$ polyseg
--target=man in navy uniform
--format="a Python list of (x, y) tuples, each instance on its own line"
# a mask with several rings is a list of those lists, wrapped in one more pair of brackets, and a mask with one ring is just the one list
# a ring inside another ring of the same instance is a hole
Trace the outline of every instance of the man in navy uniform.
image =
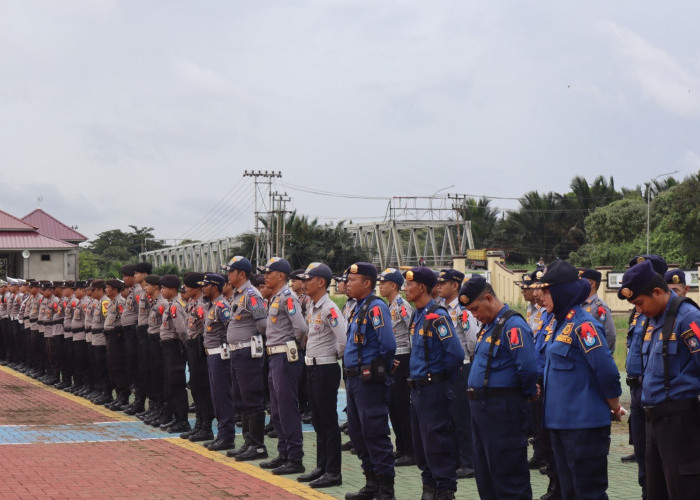
[(644, 372), (642, 383), (642, 402), (646, 416), (646, 490), (649, 498), (663, 498), (684, 499), (697, 498), (700, 478), (700, 354), (700, 311), (694, 302), (682, 298), (668, 288), (665, 281), (655, 270), (652, 262), (645, 260), (625, 271), (618, 295), (621, 299), (626, 299), (635, 306), (637, 311), (649, 318), (648, 326), (644, 334), (642, 349)]
[(588, 280), (591, 290), (589, 295), (582, 305), (585, 311), (589, 313), (604, 327), (606, 340), (611, 353), (614, 353), (617, 334), (612, 315), (612, 312), (607, 304), (597, 294), (600, 284), (602, 278), (602, 274), (596, 270), (584, 268), (579, 268), (579, 272), (580, 278)]
[(688, 292), (690, 288), (686, 283), (685, 272), (680, 269), (673, 269), (665, 273), (664, 277), (669, 289), (676, 293), (680, 297), (686, 297)]
[(389, 435), (388, 412), (391, 379), (390, 372), (393, 368), (396, 344), (390, 320), (390, 312), (385, 302), (373, 294), (377, 278), (377, 271), (374, 265), (366, 262), (357, 262), (348, 268), (347, 294), (357, 301), (350, 312), (346, 347), (344, 355), (348, 424), (349, 435), (361, 461), (367, 484), (357, 492), (346, 494), (346, 500), (360, 500), (377, 498), (382, 500), (394, 498), (394, 461), (392, 445)]
[(555, 317), (556, 329), (547, 347), (544, 377), (544, 425), (549, 431), (563, 498), (604, 498), (608, 485), (607, 464), (610, 442), (610, 419), (621, 420), (622, 410), (619, 401), (621, 389), (617, 367), (607, 346), (604, 329), (581, 305), (590, 293), (590, 283), (585, 279), (580, 279), (578, 270), (566, 261), (558, 260), (548, 267), (540, 282), (533, 285), (541, 290), (541, 299), (545, 309)]
[(416, 310), (411, 319), (410, 330), (412, 348), (410, 360), (410, 377), (407, 382), (411, 390), (411, 413), (412, 431), (418, 468), (422, 471), (423, 500), (435, 499), (444, 500), (453, 499), (457, 488), (456, 474), (457, 462), (455, 451), (451, 401), (454, 397), (451, 381), (455, 380), (463, 366), (465, 353), (446, 309), (435, 302), (430, 295), (437, 282), (433, 271), (424, 267), (416, 267), (406, 272), (406, 298), (415, 305)]
[(524, 319), (499, 300), (490, 284), (480, 275), (474, 275), (465, 282), (460, 289), (459, 300), (483, 325), (476, 347), (468, 382), (474, 444), (474, 465), (477, 487), (481, 498), (528, 498), (532, 496), (527, 458), (528, 433), (531, 426), (531, 408), (529, 400), (538, 397), (536, 357), (532, 332)]

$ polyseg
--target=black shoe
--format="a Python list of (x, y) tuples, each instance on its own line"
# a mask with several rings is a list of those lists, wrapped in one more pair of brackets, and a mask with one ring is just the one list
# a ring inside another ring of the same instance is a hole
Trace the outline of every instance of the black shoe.
[(247, 451), (249, 444), (245, 441), (242, 446), (239, 448), (235, 448), (237, 449), (230, 450), (226, 453), (227, 457), (232, 458), (234, 458), (239, 455)]
[(469, 478), (473, 478), (475, 477), (475, 473), (473, 469), (466, 467), (461, 467), (456, 470), (456, 476), (458, 479)]
[(349, 451), (354, 448), (354, 447), (351, 441), (349, 441), (341, 445), (341, 450), (344, 451)]
[(274, 428), (266, 432), (266, 434), (269, 438), (273, 438), (274, 439), (278, 438), (278, 435)]
[(273, 475), (281, 475), (296, 474), (303, 473), (305, 469), (301, 459), (297, 460), (288, 460), (282, 465), (270, 471)]
[(286, 463), (287, 460), (279, 456), (269, 461), (260, 463), (259, 466), (264, 469), (275, 469), (281, 466)]
[(102, 394), (102, 395), (94, 399), (92, 402), (97, 405), (104, 405), (111, 402), (113, 397), (109, 394)]
[(310, 482), (309, 486), (313, 488), (324, 488), (329, 487), (338, 486), (342, 485), (342, 475), (338, 473), (339, 474), (326, 474)]
[(193, 442), (210, 441), (214, 442), (214, 437), (213, 432), (209, 429), (201, 429), (196, 432), (190, 433), (188, 439)]
[(543, 475), (547, 475), (548, 473), (548, 467), (546, 466), (542, 466), (544, 467), (540, 467), (539, 472)]
[(379, 488), (377, 493), (374, 500), (395, 500), (394, 487), (394, 476), (377, 474), (377, 480)]
[(416, 461), (414, 457), (410, 455), (404, 455), (399, 458), (395, 460), (395, 467), (407, 466), (411, 466), (416, 465)]
[(309, 411), (301, 415), (301, 419), (302, 423), (306, 424), (310, 424), (312, 423), (312, 419), (311, 412)]
[(188, 433), (191, 429), (189, 422), (190, 421), (185, 420), (179, 421), (170, 426), (166, 429), (168, 433), (184, 433), (184, 432)]
[(219, 451), (228, 450), (234, 448), (235, 444), (233, 440), (227, 441), (221, 440), (217, 438), (214, 442), (206, 447), (211, 451)]
[(451, 490), (436, 490), (435, 493), (435, 500), (454, 500), (455, 498), (455, 491)]
[(423, 484), (421, 500), (434, 500), (436, 492), (437, 491), (433, 488), (427, 485)]
[(366, 478), (366, 484), (359, 491), (352, 493), (345, 493), (345, 500), (372, 500), (378, 492), (379, 487), (376, 474), (374, 472), (362, 471)]
[(557, 479), (550, 479), (547, 491), (539, 500), (561, 500), (562, 496), (561, 487)]
[(251, 461), (263, 459), (268, 457), (267, 449), (263, 446), (258, 447), (250, 445), (245, 452), (240, 454), (235, 457), (235, 460), (240, 462), (247, 461)]
[(636, 463), (637, 461), (636, 457), (634, 453), (631, 454), (626, 456), (622, 456), (621, 458), (621, 462), (626, 463)]
[(546, 465), (546, 464), (543, 459), (535, 458), (534, 456), (528, 460), (528, 465), (529, 469), (533, 470), (537, 470), (541, 467)]
[(178, 422), (176, 418), (176, 417), (173, 416), (170, 420), (164, 423), (159, 426), (160, 430), (166, 431), (169, 427), (177, 423)]
[(317, 467), (311, 471), (305, 474), (299, 476), (297, 479), (298, 482), (308, 482), (313, 481), (323, 476), (325, 473), (323, 470)]
[(188, 413), (196, 413), (196, 407), (193, 403), (192, 405), (188, 407)]

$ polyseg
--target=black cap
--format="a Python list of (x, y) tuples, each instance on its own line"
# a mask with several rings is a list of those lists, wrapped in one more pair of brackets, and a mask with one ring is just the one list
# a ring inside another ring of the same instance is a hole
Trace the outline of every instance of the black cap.
[(156, 285), (160, 285), (160, 276), (156, 274), (148, 274), (150, 275), (146, 276), (145, 281), (147, 284)]
[(227, 282), (227, 279), (223, 276), (217, 273), (205, 273), (201, 282), (199, 283), (203, 286), (208, 285), (215, 285), (219, 288), (222, 289)]
[(579, 277), (582, 278), (590, 279), (599, 283), (602, 278), (602, 273), (596, 270), (585, 268), (579, 268)]
[(123, 289), (125, 285), (123, 281), (118, 279), (109, 279), (105, 281), (105, 285), (107, 285), (120, 291), (123, 290)]
[(96, 279), (91, 282), (90, 286), (93, 288), (104, 290), (106, 285), (105, 280), (101, 279)]
[(546, 269), (546, 271), (540, 279), (541, 281), (530, 286), (533, 288), (545, 288), (554, 285), (573, 282), (579, 280), (579, 274), (578, 269), (569, 263), (563, 260), (558, 260), (550, 264)]
[(151, 273), (153, 268), (153, 265), (149, 262), (144, 261), (136, 264), (134, 264), (134, 270), (135, 272), (144, 273)]
[(647, 289), (655, 275), (659, 275), (658, 274), (651, 259), (646, 259), (637, 264), (633, 265), (624, 273), (621, 284), (621, 288), (618, 292), (618, 298), (625, 300), (631, 300), (637, 297), (641, 291)]
[(365, 262), (358, 262), (351, 265), (347, 270), (347, 274), (358, 274), (370, 277), (372, 280), (376, 279), (378, 274), (376, 268), (373, 264)]
[(630, 268), (637, 264), (639, 264), (647, 260), (650, 260), (654, 269), (657, 274), (664, 275), (668, 269), (668, 265), (664, 258), (658, 255), (654, 254), (646, 254), (637, 256), (630, 260), (629, 264)]
[(121, 271), (122, 276), (126, 276), (133, 277), (135, 273), (135, 269), (136, 265), (134, 264), (127, 264), (123, 266), (122, 266), (120, 271)]
[(413, 267), (412, 269), (405, 272), (404, 275), (406, 281), (414, 281), (418, 283), (424, 284), (430, 288), (434, 287), (437, 281), (436, 277), (434, 273), (430, 268), (424, 267)]
[(450, 281), (454, 281), (461, 285), (461, 284), (464, 279), (465, 275), (461, 272), (455, 269), (442, 269), (439, 274), (437, 280), (440, 283), (442, 283)]
[(204, 277), (204, 273), (194, 272), (186, 272), (183, 278), (184, 285), (190, 288), (201, 288), (202, 285), (200, 283)]
[(674, 269), (665, 273), (664, 277), (667, 284), (681, 284), (686, 285), (686, 279), (685, 272), (679, 269)]
[(289, 274), (289, 279), (294, 280), (304, 280), (303, 273), (304, 275), (304, 269), (298, 269), (291, 271)]
[(74, 288), (78, 289), (82, 288), (86, 288), (88, 286), (88, 282), (86, 281), (76, 281), (75, 284)]
[(65, 288), (74, 289), (76, 288), (76, 282), (74, 281), (65, 281), (63, 284), (64, 289)]
[(325, 278), (329, 283), (332, 278), (332, 272), (330, 268), (326, 265), (322, 263), (318, 262), (314, 262), (309, 264), (305, 270), (303, 270), (298, 279), (302, 279), (306, 280), (315, 277), (320, 277)]
[(258, 268), (259, 271), (264, 272), (279, 271), (287, 274), (291, 274), (291, 266), (288, 261), (282, 258), (278, 257), (271, 257), (265, 265)]
[(486, 279), (481, 275), (476, 274), (465, 280), (460, 288), (459, 297), (460, 303), (466, 305), (472, 302), (485, 290), (487, 283)]
[(160, 278), (160, 286), (170, 288), (179, 289), (181, 282), (178, 276), (170, 274), (172, 275), (166, 275)]

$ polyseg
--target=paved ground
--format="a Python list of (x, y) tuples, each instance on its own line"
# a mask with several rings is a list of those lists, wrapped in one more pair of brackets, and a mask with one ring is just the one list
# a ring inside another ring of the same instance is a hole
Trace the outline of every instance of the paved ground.
[[(237, 463), (222, 453), (210, 452), (202, 447), (146, 426), (136, 419), (98, 407), (80, 398), (55, 390), (4, 367), (0, 367), (0, 499), (28, 498), (244, 498), (266, 499), (307, 498), (343, 498), (344, 492), (357, 490), (364, 484), (357, 458), (349, 453), (343, 453), (343, 486), (322, 491), (311, 489), (289, 478), (274, 476), (253, 464)], [(618, 424), (613, 427), (613, 442), (609, 461), (610, 497), (624, 499), (639, 497), (641, 492), (636, 484), (636, 466), (620, 463), (620, 456), (630, 453), (631, 447), (627, 443), (626, 424)], [(396, 482), (396, 495), (399, 500), (419, 498), (421, 487), (417, 468), (398, 468)], [(315, 439), (312, 431), (305, 426), (305, 464), (308, 470), (315, 462)], [(460, 480), (458, 498), (478, 498), (474, 480)], [(546, 478), (534, 470), (532, 476), (533, 493), (537, 499), (546, 489)], [(268, 440), (268, 448), (275, 451), (275, 440)]]

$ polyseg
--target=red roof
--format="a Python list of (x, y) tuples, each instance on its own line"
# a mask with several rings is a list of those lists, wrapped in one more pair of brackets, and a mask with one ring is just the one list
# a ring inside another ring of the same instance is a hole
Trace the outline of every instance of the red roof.
[(64, 249), (76, 248), (76, 245), (40, 234), (34, 231), (14, 231), (10, 232), (0, 233), (0, 250), (15, 250)]
[(61, 222), (41, 209), (38, 208), (22, 218), (22, 221), (31, 224), (38, 229), (39, 233), (54, 239), (73, 242), (82, 242), (88, 240), (85, 236)]
[(36, 227), (17, 218), (1, 210), (0, 211), (0, 231), (32, 231), (36, 230)]

